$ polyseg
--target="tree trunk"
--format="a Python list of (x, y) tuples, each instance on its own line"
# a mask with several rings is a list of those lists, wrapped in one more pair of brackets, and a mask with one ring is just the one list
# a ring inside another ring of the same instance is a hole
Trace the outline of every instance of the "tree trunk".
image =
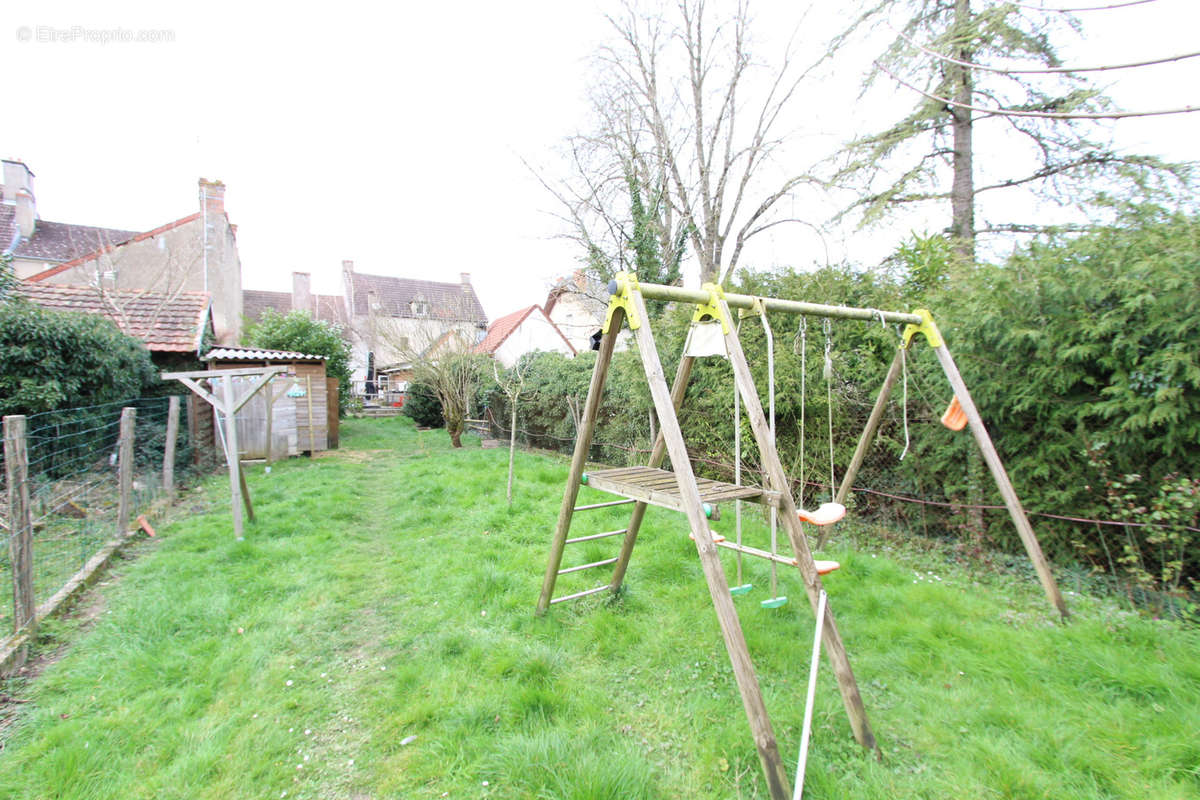
[[(950, 111), (952, 117), (953, 145), (953, 180), (951, 192), (952, 214), (951, 232), (955, 249), (965, 267), (974, 263), (975, 252), (973, 164), (973, 128), (972, 113), (968, 108), (952, 107)], [(955, 0), (954, 35), (957, 59), (964, 62), (973, 62), (974, 52), (970, 42), (974, 39), (970, 0)], [(973, 79), (970, 69), (954, 64), (946, 64), (955, 103), (971, 105), (973, 98)]]
[(515, 447), (517, 416), (517, 394), (511, 398), (512, 407), (511, 412), (510, 441), (510, 447), (507, 482), (507, 503), (511, 507), (512, 499), (512, 493), (514, 466)]

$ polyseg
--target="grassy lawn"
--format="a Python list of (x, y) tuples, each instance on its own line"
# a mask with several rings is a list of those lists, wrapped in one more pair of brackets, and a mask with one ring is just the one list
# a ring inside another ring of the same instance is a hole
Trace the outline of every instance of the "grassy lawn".
[[(183, 499), (180, 511), (82, 603), (91, 613), (47, 627), (41, 651), (65, 650), (35, 681), (9, 684), (6, 693), (25, 699), (0, 751), (0, 798), (763, 798), (759, 765), (684, 516), (651, 508), (620, 600), (555, 605), (544, 619), (533, 614), (566, 472), (565, 459), (518, 453), (514, 506), (503, 502), (507, 450), (450, 449), (443, 431), (418, 433), (406, 419), (347, 421), (341, 450), (316, 460), (297, 459), (249, 474), (258, 520), (241, 543), (232, 540), (226, 483), (218, 477)], [(822, 664), (806, 798), (1194, 798), (1200, 796), (1200, 641), (1198, 631), (1131, 615), (1106, 602), (1070, 595), (1074, 620), (1057, 625), (1032, 578), (996, 573), (974, 574), (937, 556), (860, 529), (856, 548), (827, 552), (844, 567), (825, 581), (884, 756), (878, 762), (854, 744), (827, 664)], [(795, 768), (813, 623), (797, 577), (783, 571), (780, 583), (793, 600), (779, 610), (762, 609), (767, 568), (759, 561), (747, 566), (757, 591), (736, 600), (785, 760)], [(627, 506), (578, 517), (576, 534), (623, 527)], [(568, 565), (616, 554), (612, 539), (568, 549)], [(560, 594), (602, 582), (594, 575), (560, 583)], [(747, 535), (765, 543), (765, 528), (757, 521)], [(611, 498), (586, 489), (580, 502)], [(730, 535), (733, 514), (714, 527)]]

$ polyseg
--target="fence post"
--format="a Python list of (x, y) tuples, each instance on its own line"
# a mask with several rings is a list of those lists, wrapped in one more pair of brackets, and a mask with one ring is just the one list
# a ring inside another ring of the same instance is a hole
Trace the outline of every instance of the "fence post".
[(180, 399), (178, 395), (172, 395), (169, 399), (167, 423), (166, 428), (166, 439), (164, 447), (162, 485), (168, 499), (174, 499), (174, 474), (176, 442), (178, 434), (180, 407)]
[(23, 414), (3, 417), (5, 468), (7, 490), (10, 558), (13, 580), (14, 618), (14, 632), (18, 631), (33, 620), (35, 612), (34, 592), (32, 582), (32, 521), (28, 482), (28, 455), (26, 433), (26, 418)]
[(133, 443), (136, 408), (127, 407), (122, 409), (118, 445), (119, 449), (118, 462), (119, 496), (117, 527), (117, 537), (124, 536), (129, 527), (133, 466)]

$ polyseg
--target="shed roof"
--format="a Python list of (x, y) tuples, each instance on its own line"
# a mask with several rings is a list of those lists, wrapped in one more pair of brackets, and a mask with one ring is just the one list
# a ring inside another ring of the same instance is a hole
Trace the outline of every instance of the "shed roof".
[(15, 288), (15, 294), (47, 309), (100, 315), (114, 322), (125, 333), (143, 341), (151, 352), (190, 352), (199, 350), (209, 319), (211, 301), (208, 292), (181, 292), (174, 295), (159, 292), (124, 289), (100, 289), (95, 287), (22, 282)]
[(212, 349), (201, 358), (205, 361), (301, 361), (324, 362), (326, 357), (320, 355), (306, 354), (300, 352), (238, 346), (225, 346)]

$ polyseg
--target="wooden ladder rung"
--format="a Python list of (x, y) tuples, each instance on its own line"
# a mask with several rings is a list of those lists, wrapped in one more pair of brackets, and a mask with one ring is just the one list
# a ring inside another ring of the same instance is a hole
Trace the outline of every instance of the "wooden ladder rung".
[(628, 528), (595, 534), (566, 539), (565, 544), (569, 544), (593, 540), (624, 534), (628, 532)]
[(561, 575), (583, 570), (596, 567), (603, 566), (615, 563), (618, 559), (618, 557), (611, 558), (558, 570), (558, 574)]
[(594, 588), (552, 599), (549, 604), (554, 604), (580, 598), (589, 595), (597, 593), (611, 588), (606, 584)]
[(621, 500), (611, 501), (573, 507), (575, 512), (630, 504), (637, 502), (635, 499), (623, 499)]

